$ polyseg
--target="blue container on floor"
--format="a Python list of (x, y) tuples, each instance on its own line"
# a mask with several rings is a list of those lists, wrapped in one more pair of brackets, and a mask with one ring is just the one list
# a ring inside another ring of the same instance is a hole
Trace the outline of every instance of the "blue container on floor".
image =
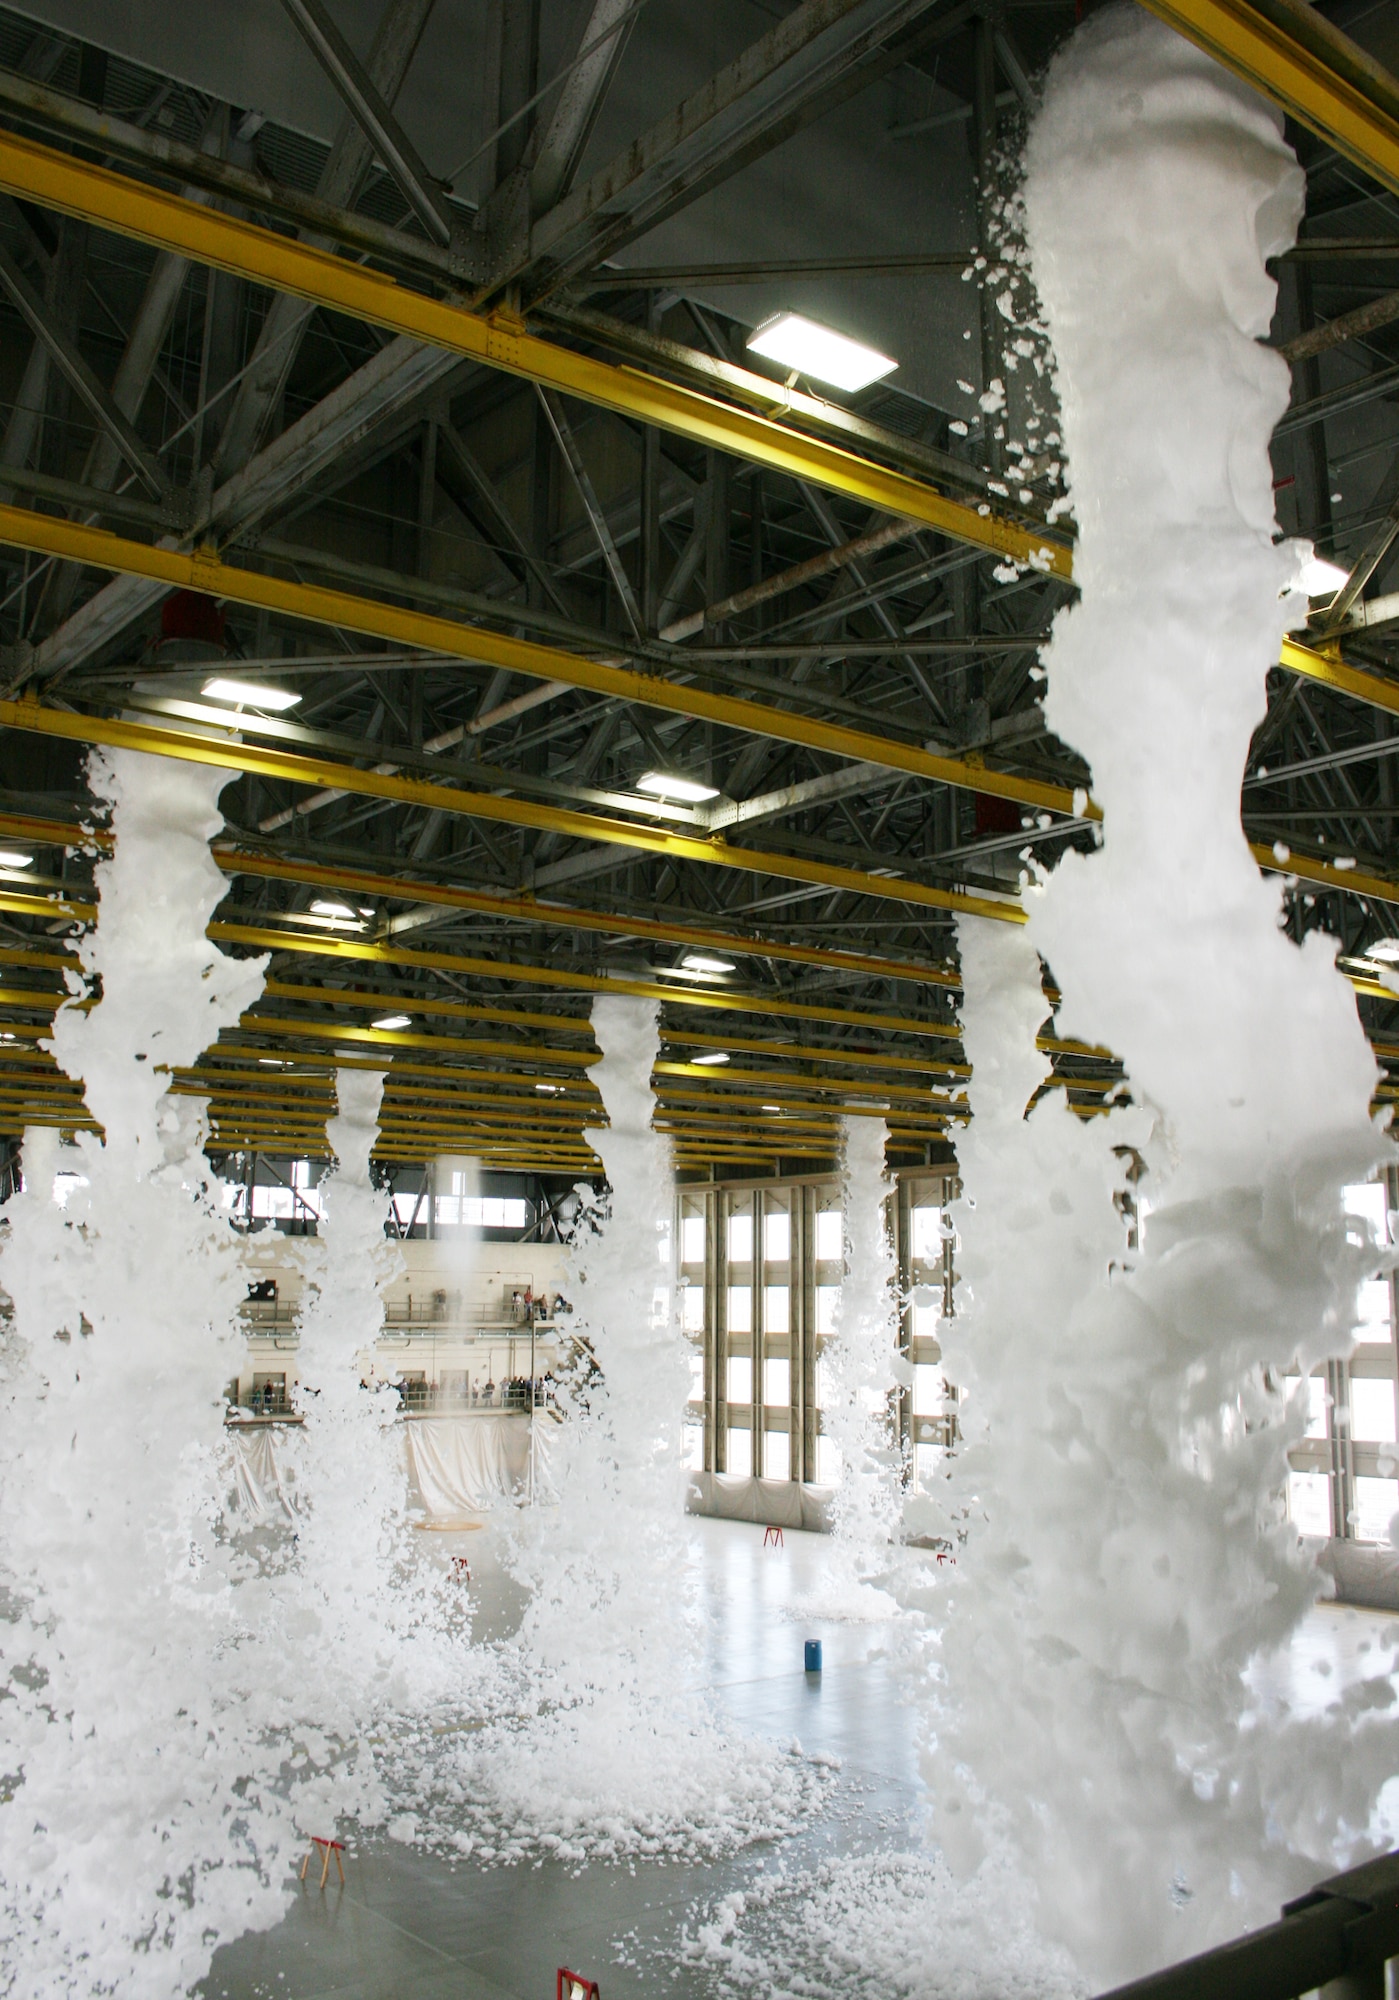
[(822, 1669), (822, 1643), (819, 1639), (814, 1641), (808, 1640), (805, 1644), (805, 1671), (809, 1673), (820, 1673)]

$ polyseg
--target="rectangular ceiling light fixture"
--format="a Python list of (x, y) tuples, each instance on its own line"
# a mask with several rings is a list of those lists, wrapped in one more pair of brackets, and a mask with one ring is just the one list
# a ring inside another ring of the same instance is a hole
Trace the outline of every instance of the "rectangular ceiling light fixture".
[(1303, 563), (1298, 576), (1298, 586), (1310, 599), (1333, 595), (1344, 586), (1349, 579), (1349, 572), (1344, 568), (1324, 558), (1313, 555)]
[(889, 375), (899, 365), (893, 358), (796, 313), (784, 312), (765, 320), (747, 341), (748, 349), (810, 378), (849, 392), (857, 391)]
[(375, 1030), (394, 1031), (405, 1029), (411, 1025), (411, 1017), (400, 1013), (387, 1015), (376, 1019), (371, 1024)]
[(680, 775), (657, 771), (647, 771), (636, 781), (637, 789), (663, 799), (674, 799), (689, 803), (701, 803), (719, 797), (718, 788)]
[(0, 866), (16, 869), (26, 869), (33, 865), (33, 855), (13, 850), (0, 850)]
[(297, 693), (269, 684), (258, 684), (226, 678), (216, 677), (203, 684), (202, 692), (205, 697), (237, 705), (253, 706), (279, 712), (299, 704), (301, 696)]
[(723, 974), (731, 973), (735, 968), (733, 963), (708, 954), (693, 951), (685, 954), (681, 962), (683, 970), (699, 973)]

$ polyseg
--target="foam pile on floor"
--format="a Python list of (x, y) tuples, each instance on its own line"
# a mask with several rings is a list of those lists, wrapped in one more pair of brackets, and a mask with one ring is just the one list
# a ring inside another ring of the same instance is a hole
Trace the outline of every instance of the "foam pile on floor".
[(718, 1994), (841, 1995), (847, 2000), (1007, 2000), (1081, 2000), (1083, 1985), (1063, 1950), (1046, 1949), (1026, 1915), (1023, 1880), (1006, 1860), (983, 1868), (971, 1884), (957, 1883), (944, 1861), (934, 1855), (876, 1852), (835, 1858), (803, 1873), (780, 1864), (759, 1871), (743, 1889), (729, 1892), (682, 1929), (680, 1961), (708, 1974)]
[(107, 1991), (149, 2000), (180, 1992), (206, 1969), (214, 1942), (280, 1915), (291, 1816), (274, 1789), (288, 1710), (259, 1632), (266, 1603), (255, 1593), (241, 1607), (235, 1586), (246, 1567), (216, 1532), (224, 1484), (222, 1386), (240, 1362), (232, 1331), (245, 1284), (218, 1185), (203, 1158), (203, 1104), (167, 1094), (173, 1066), (190, 1064), (260, 993), (265, 961), (230, 961), (203, 934), (225, 885), (208, 849), (228, 773), (118, 753), (92, 762), (93, 791), (112, 807), (115, 851), (96, 868), (101, 920), (78, 947), (84, 973), (102, 983), (96, 1005), (59, 1012), (51, 1044), (105, 1132), (61, 1148), (49, 1131), (27, 1135), (24, 1193), (7, 1205), (0, 1280), (15, 1309), (4, 1340), (0, 1433), (0, 1556), (9, 1614), (0, 1627), (8, 1698), (0, 1704), (0, 1759), (10, 1777), (0, 1815), (0, 1886), (5, 1987), (32, 1997)]
[[(1275, 543), (1268, 436), (1289, 395), (1287, 365), (1264, 348), (1276, 289), (1264, 263), (1293, 239), (1303, 179), (1268, 107), (1183, 40), (1135, 8), (1095, 16), (1054, 65), (1029, 145), (1026, 205), (1034, 273), (1054, 343), (1079, 537), (1080, 603), (1058, 616), (1047, 658), (1049, 724), (1088, 758), (1105, 822), (1101, 849), (1067, 858), (1030, 900), (1029, 936), (962, 928), (974, 1126), (962, 1141), (962, 1316), (943, 1327), (947, 1374), (966, 1388), (966, 1446), (951, 1464), (947, 1513), (964, 1538), (944, 1632), (940, 1715), (928, 1761), (938, 1839), (963, 1868), (1007, 1839), (1039, 1890), (1041, 1919), (1099, 1979), (1117, 1978), (1176, 1957), (1272, 1913), (1283, 1895), (1361, 1847), (1375, 1793), (1396, 1763), (1386, 1687), (1367, 1719), (1337, 1710), (1318, 1727), (1256, 1728), (1242, 1674), (1250, 1656), (1284, 1637), (1315, 1591), (1278, 1501), (1301, 1416), (1278, 1387), (1285, 1368), (1346, 1347), (1356, 1284), (1376, 1263), (1343, 1212), (1342, 1184), (1369, 1176), (1381, 1153), (1368, 1111), (1376, 1067), (1326, 938), (1297, 947), (1281, 932), (1279, 882), (1261, 877), (1239, 826), (1239, 784), (1285, 621), (1299, 552)], [(1120, 1054), (1139, 1108), (1081, 1125), (1052, 1091), (1026, 1121), (1020, 1114), (1047, 1067), (1032, 1044), (1046, 1013), (1036, 947), (1063, 995), (1057, 1031)], [(1128, 1150), (1152, 1210), (1140, 1250), (1127, 1248)]]

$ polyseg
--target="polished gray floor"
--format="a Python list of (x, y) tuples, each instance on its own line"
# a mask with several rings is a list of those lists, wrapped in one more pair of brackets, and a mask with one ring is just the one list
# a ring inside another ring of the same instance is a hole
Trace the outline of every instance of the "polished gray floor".
[[(709, 1865), (591, 1866), (580, 1873), (558, 1862), (487, 1869), (439, 1859), (384, 1839), (362, 1843), (347, 1858), (347, 1884), (299, 1888), (289, 1915), (276, 1930), (242, 1939), (220, 1951), (202, 1991), (211, 2000), (492, 2000), (550, 2000), (561, 1964), (600, 1981), (606, 2000), (661, 1993), (694, 2000), (709, 1988), (705, 1975), (678, 1960), (673, 1945), (697, 1909), (749, 1879), (762, 1849)], [(831, 1545), (825, 1538), (789, 1532), (782, 1549), (763, 1548), (763, 1530), (742, 1524), (696, 1521), (712, 1624), (705, 1657), (696, 1670), (722, 1713), (749, 1731), (840, 1759), (840, 1771), (824, 1810), (806, 1832), (780, 1845), (783, 1858), (798, 1868), (830, 1854), (912, 1844), (918, 1804), (912, 1721), (883, 1652), (887, 1626), (814, 1617)], [(1397, 1619), (1322, 1605), (1311, 1614), (1282, 1655), (1253, 1669), (1254, 1688), (1306, 1709), (1320, 1706), (1396, 1646)], [(488, 1535), (469, 1538), (477, 1580), (508, 1623), (508, 1596), (491, 1560)], [(808, 1636), (824, 1641), (824, 1672), (818, 1677), (804, 1673), (802, 1646)], [(442, 1537), (440, 1559), (447, 1560), (455, 1538)]]
[[(346, 1858), (347, 1884), (320, 1890), (309, 1880), (280, 1927), (222, 1948), (201, 1991), (216, 2000), (478, 2000), (550, 2000), (561, 1964), (600, 1981), (606, 2000), (664, 1990), (682, 2000), (703, 1990), (700, 1976), (676, 1965), (667, 1948), (695, 1907), (745, 1880), (764, 1850), (707, 1865), (593, 1866), (580, 1873), (556, 1862), (487, 1870), (440, 1859), (383, 1839), (365, 1842)], [(781, 1844), (791, 1862), (909, 1839), (918, 1796), (912, 1726), (882, 1654), (883, 1624), (807, 1615), (802, 1606), (821, 1599), (829, 1541), (790, 1530), (781, 1549), (765, 1547), (760, 1526), (696, 1520), (713, 1626), (699, 1674), (722, 1714), (747, 1730), (841, 1760), (827, 1808), (806, 1833)], [(488, 1593), (495, 1578), (485, 1536), (470, 1537), (473, 1568)], [(820, 1637), (825, 1655), (820, 1677), (803, 1671), (803, 1642)], [(444, 1560), (456, 1539), (442, 1537)]]

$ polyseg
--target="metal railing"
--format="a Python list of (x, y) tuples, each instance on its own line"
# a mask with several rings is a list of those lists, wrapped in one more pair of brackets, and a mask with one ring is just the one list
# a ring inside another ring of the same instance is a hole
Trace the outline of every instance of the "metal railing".
[(1399, 1957), (1399, 1854), (1397, 1850), (1323, 1882), (1285, 1906), (1279, 1921), (1215, 1949), (1115, 1989), (1100, 2000), (1292, 2000), (1321, 1988), (1326, 2000), (1385, 2000), (1387, 1960)]
[(532, 1385), (528, 1378), (519, 1377), (492, 1384), (489, 1398), (480, 1389), (474, 1394), (459, 1386), (434, 1386), (420, 1381), (407, 1381), (399, 1384), (400, 1404), (405, 1413), (416, 1414), (475, 1412), (488, 1415), (527, 1413), (531, 1406), (540, 1409), (553, 1405), (556, 1399), (556, 1390), (552, 1378), (536, 1380)]

